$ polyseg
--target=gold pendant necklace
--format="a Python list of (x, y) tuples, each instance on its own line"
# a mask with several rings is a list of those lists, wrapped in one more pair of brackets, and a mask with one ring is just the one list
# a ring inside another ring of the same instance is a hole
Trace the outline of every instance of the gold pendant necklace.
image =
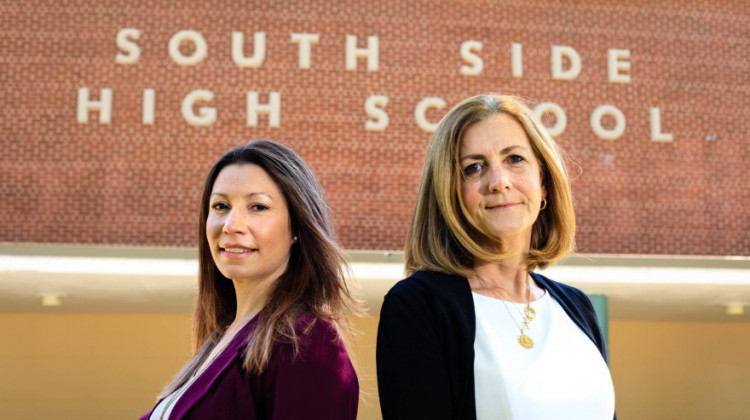
[[(518, 326), (520, 333), (518, 337), (518, 343), (525, 349), (532, 349), (534, 346), (534, 340), (524, 332), (524, 329), (529, 330), (529, 323), (533, 321), (536, 316), (536, 312), (530, 305), (530, 283), (529, 276), (527, 273), (526, 284), (526, 305), (522, 313), (514, 304), (514, 307), (521, 316), (522, 321), (520, 325), (508, 307), (508, 303), (504, 299), (500, 299), (513, 322)], [(474, 273), (480, 284), (484, 286), (485, 282), (481, 277)]]
[(521, 330), (521, 334), (518, 338), (518, 341), (520, 345), (526, 349), (532, 349), (534, 346), (534, 342), (530, 337), (523, 333), (523, 330)]
[[(523, 323), (527, 330), (529, 329), (528, 323), (534, 320), (536, 313), (530, 305), (529, 288), (527, 282), (527, 304), (524, 310), (524, 319)], [(534, 341), (528, 336), (523, 333), (523, 329), (521, 329), (521, 335), (518, 340), (520, 345), (527, 349), (531, 349), (534, 345)]]
[(535, 319), (536, 313), (530, 305), (530, 289), (528, 277), (527, 278), (526, 291), (527, 303), (522, 314), (518, 308), (513, 305), (522, 317), (522, 325), (518, 323), (510, 310), (506, 301), (501, 299), (509, 315), (519, 328), (520, 334), (518, 338), (518, 343), (525, 349), (532, 349), (534, 346), (534, 340), (524, 332), (524, 327), (528, 332), (529, 328), (529, 323)]

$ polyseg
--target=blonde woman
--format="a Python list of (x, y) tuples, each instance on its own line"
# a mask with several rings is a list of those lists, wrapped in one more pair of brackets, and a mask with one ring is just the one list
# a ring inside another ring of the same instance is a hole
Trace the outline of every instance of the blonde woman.
[(162, 393), (154, 409), (140, 420), (173, 419), (327, 419), (355, 420), (358, 406), (358, 381), (340, 334), (345, 308), (351, 297), (344, 281), (344, 259), (336, 244), (331, 215), (321, 188), (309, 168), (297, 154), (282, 144), (268, 140), (259, 140), (227, 152), (210, 170), (203, 188), (199, 233), (199, 289), (194, 324), (195, 355)]
[(569, 183), (561, 151), (524, 103), (516, 97), (487, 94), (466, 99), (451, 110), (442, 120), (432, 138), (423, 171), (419, 195), (405, 247), (406, 266), (409, 277), (395, 285), (386, 296), (382, 306), (377, 345), (377, 374), (383, 419), (517, 419), (596, 420), (614, 418), (614, 388), (607, 365), (605, 346), (592, 304), (582, 291), (549, 279), (533, 271), (560, 259), (574, 249), (575, 219)]

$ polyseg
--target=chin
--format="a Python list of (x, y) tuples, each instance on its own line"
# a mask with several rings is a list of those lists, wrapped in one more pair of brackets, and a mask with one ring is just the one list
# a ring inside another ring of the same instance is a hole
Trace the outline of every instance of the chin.
[(220, 268), (219, 267), (219, 272), (225, 277), (229, 279), (237, 278), (236, 274), (231, 270), (224, 270)]
[(245, 270), (239, 267), (225, 266), (221, 266), (217, 265), (218, 268), (222, 275), (230, 279), (236, 279), (240, 278), (247, 277), (249, 273)]
[(491, 233), (493, 235), (500, 237), (505, 237), (505, 236), (518, 234), (521, 230), (517, 228), (510, 227), (504, 226), (492, 226), (487, 228), (487, 232)]
[(492, 227), (486, 230), (494, 235), (502, 239), (503, 238), (513, 237), (525, 234), (531, 230), (515, 227)]

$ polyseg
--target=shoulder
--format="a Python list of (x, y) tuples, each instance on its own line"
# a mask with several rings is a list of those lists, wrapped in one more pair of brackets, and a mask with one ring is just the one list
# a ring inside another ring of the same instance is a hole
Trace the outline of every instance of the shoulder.
[(430, 326), (439, 332), (453, 331), (457, 328), (473, 332), (474, 326), (474, 304), (473, 299), (468, 281), (463, 277), (435, 272), (417, 271), (407, 278), (398, 282), (385, 296), (380, 312), (379, 335), (385, 334), (389, 331), (403, 330), (413, 334), (414, 330)]
[(599, 330), (597, 315), (590, 299), (584, 292), (574, 287), (554, 281), (538, 273), (532, 273), (532, 275), (539, 285), (548, 291), (551, 297), (558, 302), (563, 309), (573, 321), (594, 339), (594, 332)]
[(562, 283), (553, 280), (539, 273), (533, 272), (531, 275), (539, 285), (550, 293), (556, 300), (561, 301), (579, 306), (579, 305), (587, 308), (592, 306), (590, 300), (586, 294), (578, 288)]
[(467, 280), (463, 277), (431, 271), (417, 271), (405, 279), (401, 280), (392, 287), (386, 296), (398, 296), (409, 299), (430, 296), (444, 297), (448, 296), (465, 295), (470, 296), (470, 288)]
[(311, 315), (307, 315), (302, 317), (298, 326), (298, 335), (300, 342), (299, 353), (292, 363), (316, 373), (319, 379), (323, 375), (331, 376), (342, 383), (350, 383), (356, 386), (357, 380), (355, 371), (350, 359), (343, 337), (335, 326), (329, 320), (322, 318), (316, 318)]
[(263, 375), (263, 392), (266, 409), (273, 414), (268, 414), (263, 418), (319, 418), (352, 419), (356, 418), (359, 390), (358, 379), (342, 338), (333, 323), (323, 318), (317, 318), (311, 315), (302, 315), (295, 324), (295, 332), (298, 342), (297, 352), (291, 342), (280, 343), (275, 347), (268, 368)]
[(344, 380), (356, 380), (356, 376), (343, 338), (332, 322), (322, 318), (317, 318), (311, 315), (301, 315), (295, 324), (295, 331), (297, 346), (294, 345), (291, 339), (275, 344), (269, 367), (283, 371), (293, 371), (299, 373), (307, 372), (317, 374), (332, 374)]
[(267, 370), (272, 376), (279, 376), (314, 379), (326, 382), (330, 387), (334, 384), (352, 386), (356, 387), (357, 381), (356, 373), (350, 359), (343, 338), (334, 325), (326, 319), (318, 318), (311, 315), (303, 315), (296, 320), (295, 331), (297, 342), (296, 349), (291, 339), (275, 344)]
[(310, 352), (314, 353), (322, 349), (333, 349), (346, 352), (343, 338), (333, 323), (326, 319), (322, 318), (317, 318), (311, 315), (304, 315), (298, 319), (295, 327), (295, 331), (299, 340), (301, 351)]

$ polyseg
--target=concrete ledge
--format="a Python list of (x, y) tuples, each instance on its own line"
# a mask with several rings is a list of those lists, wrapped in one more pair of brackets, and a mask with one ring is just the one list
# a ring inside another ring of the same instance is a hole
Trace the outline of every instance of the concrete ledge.
[[(160, 312), (190, 312), (197, 291), (198, 262), (196, 248), (175, 248), (42, 244), (4, 244), (0, 245), (0, 312), (130, 312), (137, 313)], [(541, 272), (558, 281), (578, 287), (588, 293), (607, 295), (610, 305), (611, 319), (638, 319), (724, 321), (750, 321), (750, 257), (618, 255), (575, 255)], [(403, 253), (391, 251), (351, 251), (346, 251), (352, 275), (351, 287), (367, 304), (373, 316), (378, 313), (384, 295), (393, 284), (404, 277)], [(731, 304), (745, 306), (745, 314), (728, 316), (726, 307)], [(42, 306), (42, 300), (53, 301), (56, 295), (60, 305), (50, 307)]]

